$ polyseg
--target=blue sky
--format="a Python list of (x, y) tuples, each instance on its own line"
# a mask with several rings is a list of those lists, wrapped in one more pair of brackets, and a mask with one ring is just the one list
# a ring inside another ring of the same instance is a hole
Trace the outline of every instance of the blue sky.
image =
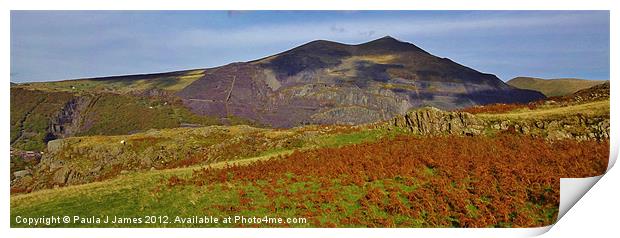
[(445, 57), (483, 72), (495, 74), (505, 81), (517, 76), (530, 76), (547, 78), (572, 77), (595, 79), (609, 79), (609, 11), (225, 11), (11, 11), (11, 82), (45, 81), (102, 76), (160, 72), (197, 68), (213, 67), (240, 61), (248, 61), (281, 52), (312, 40), (323, 39), (352, 44), (361, 43), (388, 35), (414, 44), (439, 57)]

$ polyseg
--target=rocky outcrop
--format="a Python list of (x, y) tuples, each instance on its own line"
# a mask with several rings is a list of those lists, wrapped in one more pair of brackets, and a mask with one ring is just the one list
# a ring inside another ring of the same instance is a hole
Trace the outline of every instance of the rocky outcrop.
[(10, 175), (11, 187), (18, 181), (28, 181), (32, 179), (33, 172), (41, 161), (42, 153), (33, 151), (23, 151), (11, 148), (10, 161)]
[(609, 140), (610, 124), (609, 118), (601, 117), (589, 117), (580, 115), (573, 116), (555, 119), (518, 120), (520, 121), (500, 120), (489, 121), (488, 123), (491, 129), (498, 130), (509, 130), (528, 135), (536, 135), (545, 137), (552, 140), (566, 139), (589, 140)]
[(431, 107), (427, 107), (419, 110), (411, 111), (402, 116), (398, 116), (389, 121), (389, 125), (398, 128), (403, 128), (414, 134), (425, 135), (451, 134), (458, 135), (477, 135), (481, 134), (486, 126), (486, 123), (482, 120), (469, 113), (463, 112), (450, 112), (444, 111)]
[(578, 115), (547, 119), (525, 119), (517, 120), (480, 118), (472, 114), (464, 112), (455, 112), (443, 111), (436, 108), (428, 107), (408, 112), (403, 115), (395, 117), (386, 123), (380, 125), (389, 129), (393, 129), (404, 130), (414, 134), (423, 135), (440, 135), (444, 134), (461, 135), (469, 135), (492, 134), (503, 131), (543, 137), (552, 140), (570, 139), (583, 140), (609, 140), (610, 122), (608, 117), (592, 117), (582, 115)]
[(67, 102), (59, 112), (49, 121), (48, 132), (46, 136), (45, 141), (46, 142), (59, 138), (63, 138), (75, 135), (76, 133), (80, 132), (82, 119), (83, 119), (82, 114), (88, 107), (94, 103), (95, 99), (89, 96), (79, 96), (81, 97), (76, 97)]

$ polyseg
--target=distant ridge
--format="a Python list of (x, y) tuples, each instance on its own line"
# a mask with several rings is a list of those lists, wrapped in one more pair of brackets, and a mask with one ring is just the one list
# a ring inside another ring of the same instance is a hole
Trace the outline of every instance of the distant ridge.
[(590, 88), (590, 87), (608, 82), (608, 80), (591, 80), (572, 78), (568, 78), (546, 79), (530, 77), (519, 77), (511, 79), (507, 82), (508, 84), (518, 88), (538, 91), (542, 93), (547, 97), (562, 96), (568, 95), (576, 92), (580, 90)]

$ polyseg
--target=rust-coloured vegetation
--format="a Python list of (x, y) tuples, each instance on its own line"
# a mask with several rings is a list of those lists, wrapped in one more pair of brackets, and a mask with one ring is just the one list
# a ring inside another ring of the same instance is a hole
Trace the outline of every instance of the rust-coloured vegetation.
[(401, 136), (376, 142), (299, 152), (283, 157), (266, 161), (260, 161), (248, 166), (234, 166), (223, 169), (205, 169), (194, 171), (193, 176), (187, 179), (171, 178), (168, 185), (215, 186), (219, 184), (235, 184), (240, 187), (248, 186), (257, 188), (259, 196), (268, 198), (265, 206), (255, 203), (250, 193), (243, 190), (232, 190), (241, 199), (237, 211), (261, 209), (267, 212), (278, 214), (287, 211), (309, 218), (313, 226), (328, 227), (338, 226), (399, 227), (526, 227), (549, 225), (555, 221), (559, 202), (559, 177), (588, 177), (602, 174), (608, 165), (609, 142), (563, 140), (551, 142), (538, 138), (506, 134), (501, 134), (496, 137), (481, 137), (467, 138), (455, 136), (422, 138)]
[(525, 104), (508, 104), (498, 103), (496, 104), (492, 104), (480, 106), (475, 106), (467, 108), (461, 109), (458, 111), (471, 113), (473, 114), (486, 113), (503, 113), (519, 109), (527, 108), (531, 110), (536, 109), (539, 105), (535, 103)]

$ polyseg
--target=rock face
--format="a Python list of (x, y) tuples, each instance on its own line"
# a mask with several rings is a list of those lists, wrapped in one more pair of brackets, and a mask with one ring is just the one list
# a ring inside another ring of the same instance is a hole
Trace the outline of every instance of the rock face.
[(508, 120), (494, 121), (488, 121), (487, 123), (490, 128), (497, 130), (509, 130), (528, 135), (538, 135), (543, 136), (551, 140), (567, 139), (588, 140), (609, 140), (610, 124), (609, 118), (599, 117), (588, 117), (579, 115), (557, 119), (548, 119), (528, 120), (512, 121)]
[(67, 102), (57, 114), (56, 116), (51, 118), (48, 128), (48, 132), (45, 138), (46, 142), (52, 140), (59, 138), (63, 138), (75, 135), (80, 131), (81, 120), (83, 119), (82, 113), (93, 103), (93, 98), (85, 96), (76, 97)]
[(512, 120), (486, 119), (479, 118), (472, 114), (463, 112), (449, 112), (430, 107), (408, 112), (404, 115), (398, 116), (385, 123), (380, 123), (379, 125), (388, 129), (398, 129), (407, 131), (414, 134), (423, 135), (443, 135), (447, 134), (460, 135), (478, 135), (486, 133), (495, 133), (501, 131), (510, 131), (510, 132), (544, 137), (550, 140), (572, 139), (581, 140), (609, 140), (610, 124), (609, 118), (603, 117), (589, 117), (581, 115), (550, 119), (522, 120)]
[(402, 116), (398, 116), (392, 119), (389, 123), (392, 126), (399, 128), (405, 128), (410, 132), (415, 134), (424, 135), (451, 134), (462, 135), (477, 135), (481, 134), (487, 124), (482, 120), (469, 113), (463, 112), (450, 112), (442, 111), (436, 108), (429, 107), (422, 109), (409, 112)]
[(403, 114), (412, 108), (431, 106), (443, 109), (452, 109), (481, 104), (527, 102), (543, 98), (542, 94), (534, 91), (518, 89), (506, 84), (493, 75), (481, 73), (447, 59), (434, 56), (412, 44), (399, 41), (389, 36), (377, 40), (357, 45), (349, 45), (326, 41), (314, 41), (285, 52), (251, 62), (237, 63), (206, 70), (205, 75), (177, 93), (188, 107), (199, 114), (223, 117), (232, 116), (247, 118), (265, 125), (277, 127), (291, 127), (306, 124), (360, 124), (390, 119), (394, 116)]

